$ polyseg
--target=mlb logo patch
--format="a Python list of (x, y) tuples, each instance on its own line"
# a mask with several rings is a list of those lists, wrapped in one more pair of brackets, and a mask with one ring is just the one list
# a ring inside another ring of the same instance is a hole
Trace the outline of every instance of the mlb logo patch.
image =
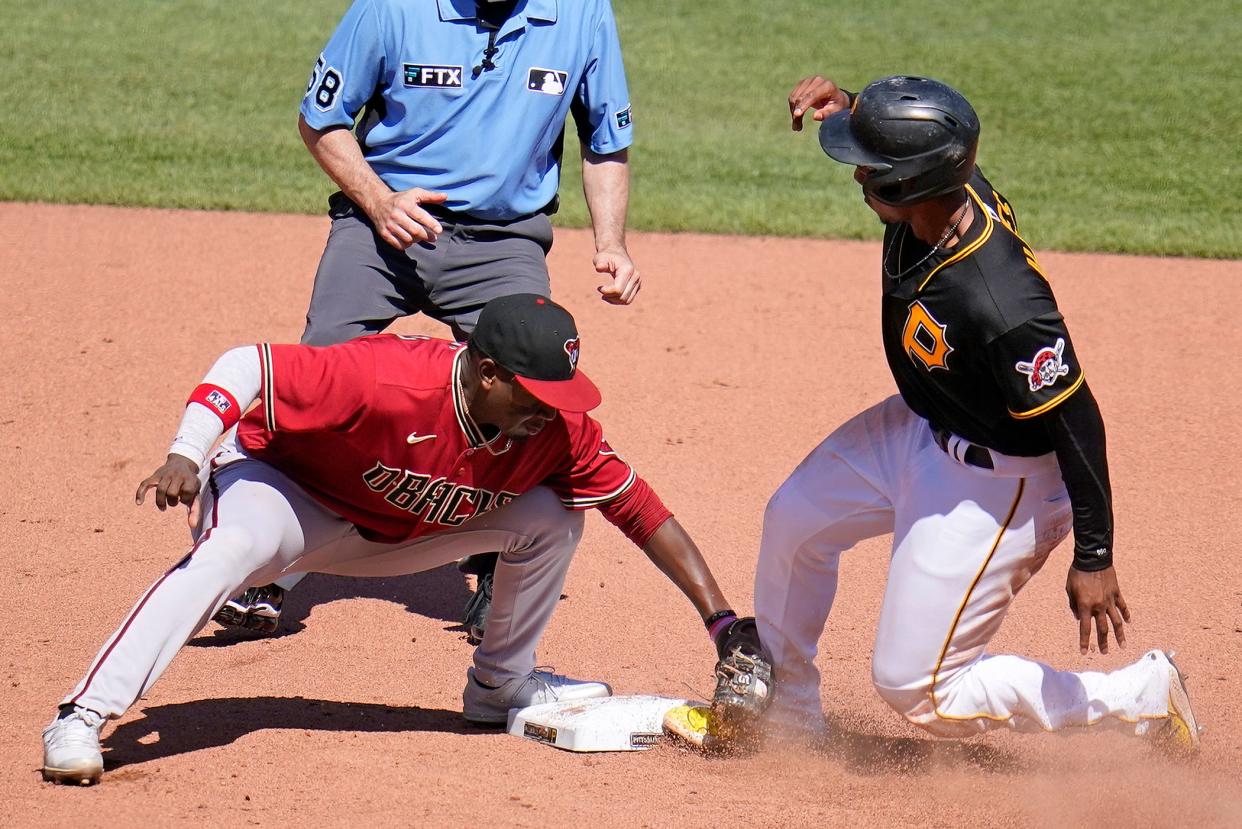
[(231, 404), (226, 396), (217, 390), (213, 390), (206, 395), (206, 402), (216, 409), (220, 414), (224, 414), (231, 408)]
[(404, 86), (408, 87), (423, 88), (462, 88), (462, 66), (413, 64), (407, 63), (403, 65)]
[(544, 94), (560, 96), (564, 94), (568, 73), (564, 71), (533, 67), (528, 71), (527, 90)]
[(632, 122), (631, 107), (628, 106), (622, 110), (615, 113), (616, 122), (619, 129), (623, 129), (629, 127)]

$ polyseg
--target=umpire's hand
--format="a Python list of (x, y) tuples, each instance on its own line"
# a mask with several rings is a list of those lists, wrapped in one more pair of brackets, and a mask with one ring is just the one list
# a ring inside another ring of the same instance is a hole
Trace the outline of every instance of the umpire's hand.
[(849, 99), (845, 92), (838, 87), (834, 81), (817, 76), (802, 79), (791, 92), (788, 99), (793, 131), (801, 131), (803, 126), (803, 117), (809, 109), (817, 109), (812, 117), (816, 121), (823, 121), (826, 116), (849, 107)]
[(602, 249), (596, 253), (593, 260), (594, 267), (597, 272), (611, 276), (611, 283), (597, 287), (602, 299), (613, 305), (627, 305), (633, 302), (641, 288), (641, 276), (624, 247)]
[(447, 198), (447, 193), (426, 191), (421, 188), (414, 188), (410, 190), (385, 193), (365, 208), (378, 235), (387, 243), (398, 250), (404, 250), (418, 242), (434, 242), (443, 229), (441, 224), (431, 214), (421, 207), (422, 204), (442, 204)]
[(188, 458), (171, 452), (162, 466), (140, 483), (135, 496), (135, 503), (140, 506), (145, 502), (146, 492), (152, 488), (156, 489), (155, 505), (162, 512), (169, 507), (184, 504), (189, 507), (188, 524), (192, 528), (198, 525), (200, 501), (198, 497), (201, 484), (198, 476), (199, 466)]

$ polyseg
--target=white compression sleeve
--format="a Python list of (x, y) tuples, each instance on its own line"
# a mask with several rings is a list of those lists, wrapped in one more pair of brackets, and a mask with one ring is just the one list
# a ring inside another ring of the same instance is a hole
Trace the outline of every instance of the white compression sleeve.
[[(262, 373), (258, 349), (252, 345), (234, 348), (221, 355), (203, 379), (201, 383), (216, 386), (228, 392), (236, 401), (242, 413), (259, 397)], [(187, 406), (177, 433), (169, 449), (169, 453), (179, 454), (201, 466), (214, 443), (224, 431), (221, 417), (209, 407), (197, 402), (191, 402)]]

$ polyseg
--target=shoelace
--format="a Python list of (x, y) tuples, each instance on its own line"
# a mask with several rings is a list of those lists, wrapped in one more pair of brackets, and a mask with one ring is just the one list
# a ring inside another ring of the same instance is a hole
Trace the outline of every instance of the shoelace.
[(104, 718), (87, 709), (78, 709), (72, 714), (54, 723), (53, 738), (50, 743), (51, 748), (82, 747), (95, 748)]
[(742, 673), (750, 673), (758, 663), (752, 655), (745, 653), (740, 646), (734, 649), (732, 655), (735, 661), (741, 665), (722, 661), (717, 667), (718, 672), (722, 673), (726, 673), (731, 676), (736, 676)]
[(539, 684), (543, 690), (547, 692), (553, 700), (559, 699), (559, 694), (555, 686), (557, 680), (566, 680), (567, 676), (555, 674), (553, 666), (536, 666), (533, 671), (528, 681), (533, 681)]
[(757, 662), (753, 656), (743, 651), (740, 646), (733, 649), (731, 656), (733, 661), (721, 661), (716, 668), (717, 676), (730, 684), (736, 693), (745, 693), (752, 682)]

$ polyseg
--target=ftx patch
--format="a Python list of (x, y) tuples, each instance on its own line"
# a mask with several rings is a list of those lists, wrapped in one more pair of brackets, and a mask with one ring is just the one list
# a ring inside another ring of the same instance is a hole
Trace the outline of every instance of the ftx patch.
[(462, 66), (429, 65), (405, 63), (403, 67), (404, 73), (404, 86), (409, 87), (440, 88), (462, 88)]

